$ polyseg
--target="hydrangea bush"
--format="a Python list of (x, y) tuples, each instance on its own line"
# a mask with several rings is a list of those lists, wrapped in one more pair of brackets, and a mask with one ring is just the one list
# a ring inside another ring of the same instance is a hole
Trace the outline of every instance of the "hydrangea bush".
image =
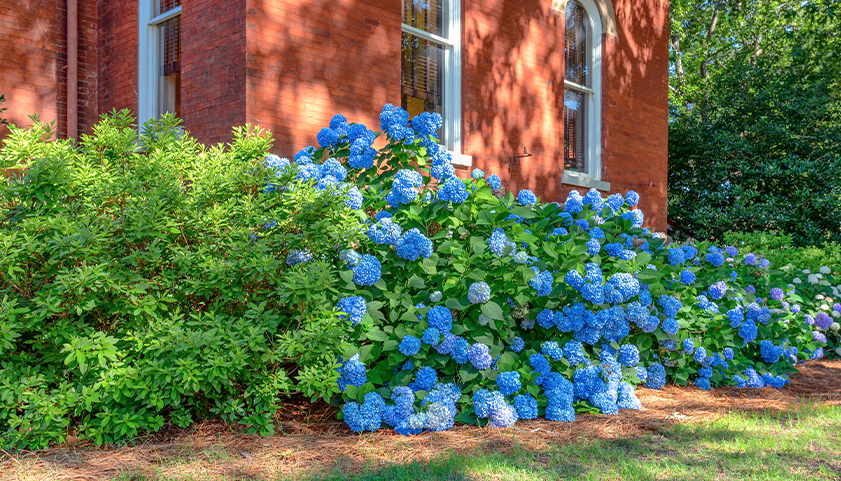
[[(362, 239), (338, 247), (351, 253), (338, 265), (344, 286), (335, 307), (352, 321), (346, 324), (352, 340), (338, 367), (343, 419), (355, 433), (390, 426), (402, 434), (448, 429), (456, 422), (509, 427), (519, 420), (540, 416), (559, 421), (574, 421), (577, 410), (614, 415), (619, 409), (640, 409), (635, 387), (659, 389), (668, 381), (708, 389), (712, 386), (784, 387), (797, 364), (823, 356), (827, 321), (808, 322), (798, 310), (799, 297), (781, 271), (772, 270), (768, 260), (732, 246), (668, 244), (663, 236), (646, 228), (637, 193), (572, 192), (563, 203), (544, 203), (528, 190), (505, 194), (499, 178), (476, 169), (467, 180), (457, 177), (449, 155), (433, 137), (442, 119), (433, 113), (411, 119), (405, 110), (387, 104), (380, 115), (380, 134), (338, 115), (318, 135), (320, 146), (303, 149), (277, 173), (295, 181), (267, 190), (267, 195), (283, 195), (301, 188), (314, 188), (339, 197), (357, 211)], [(346, 165), (339, 180), (326, 165)], [(379, 151), (372, 148), (379, 135), (386, 136)], [(363, 198), (356, 203), (341, 182)]]

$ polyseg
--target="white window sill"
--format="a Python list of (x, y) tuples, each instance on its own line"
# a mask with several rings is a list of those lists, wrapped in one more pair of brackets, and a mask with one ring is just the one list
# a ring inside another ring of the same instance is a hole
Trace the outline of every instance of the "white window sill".
[(454, 152), (448, 150), (452, 158), (452, 164), (455, 165), (464, 166), (468, 167), (472, 166), (472, 156), (467, 155)]
[(564, 184), (587, 188), (594, 188), (601, 191), (610, 191), (610, 183), (595, 179), (588, 174), (572, 171), (564, 171), (562, 177), (562, 184)]

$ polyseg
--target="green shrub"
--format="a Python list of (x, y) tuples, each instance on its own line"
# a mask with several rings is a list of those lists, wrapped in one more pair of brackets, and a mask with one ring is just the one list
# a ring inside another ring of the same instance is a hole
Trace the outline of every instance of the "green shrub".
[[(112, 443), (157, 430), (170, 421), (183, 426), (199, 418), (218, 417), (267, 435), (273, 431), (272, 417), (285, 397), (297, 393), (316, 398), (337, 393), (336, 355), (343, 350), (348, 336), (333, 310), (338, 272), (335, 267), (336, 244), (354, 241), (355, 214), (337, 200), (305, 187), (281, 196), (261, 195), (269, 175), (262, 162), (273, 140), (267, 132), (247, 126), (234, 129), (234, 141), (228, 146), (204, 147), (179, 129), (179, 121), (169, 116), (146, 125), (139, 140), (133, 118), (125, 111), (104, 116), (91, 135), (74, 142), (52, 139), (51, 127), (37, 120), (29, 129), (13, 127), (0, 152), (0, 167), (18, 171), (2, 189), (3, 214), (0, 226), (0, 442), (1, 446), (36, 449), (64, 439), (69, 429), (97, 443)], [(293, 250), (309, 250), (317, 261), (290, 267), (286, 260)]]
[(791, 235), (766, 232), (743, 233), (739, 232), (728, 232), (722, 237), (725, 243), (744, 249), (752, 251), (768, 259), (776, 266), (780, 267), (790, 264), (799, 270), (806, 269), (816, 272), (823, 266), (841, 266), (841, 244), (834, 242), (827, 242), (820, 246), (811, 246), (801, 247), (795, 246)]

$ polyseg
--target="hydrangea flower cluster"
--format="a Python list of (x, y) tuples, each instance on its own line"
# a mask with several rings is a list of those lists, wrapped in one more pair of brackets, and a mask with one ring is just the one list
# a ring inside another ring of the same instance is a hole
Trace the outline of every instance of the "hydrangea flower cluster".
[[(426, 113), (411, 119), (405, 110), (387, 104), (380, 116), (380, 128), (388, 139), (388, 147), (378, 152), (371, 147), (376, 135), (338, 115), (318, 136), (321, 149), (305, 148), (292, 161), (270, 156), (265, 166), (279, 178), (297, 177), (295, 185), (311, 186), (320, 196), (336, 192), (360, 220), (360, 233), (348, 232), (348, 243), (336, 247), (346, 283), (349, 291), (334, 300), (349, 329), (365, 318), (374, 324), (352, 331), (361, 349), (369, 369), (356, 356), (341, 364), (339, 384), (347, 401), (342, 414), (353, 432), (373, 431), (387, 424), (403, 435), (451, 428), (456, 420), (486, 419), (495, 427), (510, 427), (519, 420), (542, 416), (555, 421), (574, 422), (577, 406), (613, 415), (620, 409), (640, 409), (634, 386), (660, 390), (666, 382), (691, 383), (705, 390), (720, 385), (783, 387), (791, 366), (819, 356), (833, 324), (832, 307), (808, 313), (793, 305), (794, 286), (772, 279), (767, 260), (732, 246), (721, 248), (705, 243), (679, 245), (645, 228), (639, 193), (603, 195), (599, 191), (571, 192), (562, 203), (541, 203), (533, 192), (506, 193), (499, 176), (475, 169), (467, 182), (457, 177), (448, 153), (436, 142), (441, 116)], [(268, 182), (265, 191), (286, 196), (288, 189)], [(808, 285), (820, 285), (823, 279), (809, 273)], [(314, 255), (298, 249), (292, 262)], [(358, 176), (356, 170), (371, 169), (376, 158), (377, 170)], [(318, 258), (333, 259), (336, 254), (317, 252)], [(418, 405), (415, 392), (429, 392)], [(358, 186), (347, 183), (347, 179), (364, 179)]]

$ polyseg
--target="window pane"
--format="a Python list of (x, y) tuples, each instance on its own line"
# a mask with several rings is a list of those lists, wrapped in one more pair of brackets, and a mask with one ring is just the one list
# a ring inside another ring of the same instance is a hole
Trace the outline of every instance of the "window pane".
[(155, 2), (156, 8), (155, 16), (168, 12), (168, 11), (181, 6), (181, 0), (158, 0)]
[[(438, 113), (444, 116), (443, 105), (443, 74), (444, 48), (438, 44), (432, 43), (409, 34), (403, 33), (402, 40), (402, 90), (401, 100), (402, 106), (413, 117), (425, 111)], [(442, 136), (443, 132), (439, 131), (438, 136), (440, 141), (447, 142)]]
[(564, 104), (564, 149), (565, 153), (564, 164), (564, 169), (582, 172), (586, 172), (586, 129), (585, 118), (586, 114), (585, 110), (587, 98), (587, 94), (581, 92), (565, 89)]
[(442, 37), (447, 37), (446, 21), (447, 13), (446, 5), (449, 0), (403, 0), (403, 23)]
[(567, 4), (565, 18), (565, 79), (578, 84), (589, 87), (588, 44), (588, 26), (589, 18), (583, 7), (577, 2), (570, 0)]
[(158, 114), (169, 112), (181, 116), (181, 49), (180, 14), (160, 24), (158, 28), (158, 67)]

